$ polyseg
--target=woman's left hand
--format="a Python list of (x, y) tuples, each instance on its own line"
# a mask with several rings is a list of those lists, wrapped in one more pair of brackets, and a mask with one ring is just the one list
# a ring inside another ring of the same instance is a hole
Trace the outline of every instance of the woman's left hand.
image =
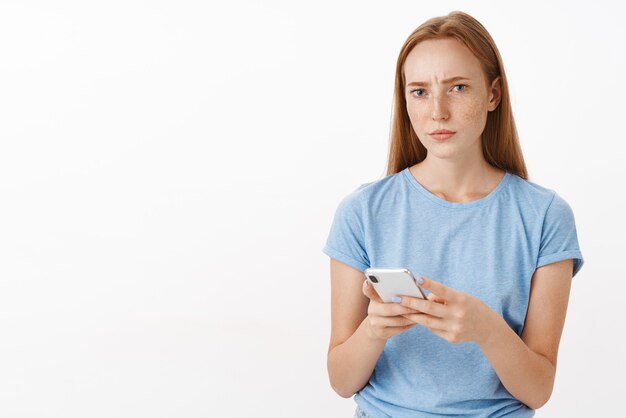
[(424, 326), (442, 338), (454, 344), (473, 341), (480, 344), (487, 339), (491, 328), (492, 319), (495, 312), (479, 299), (466, 293), (460, 292), (431, 279), (422, 276), (424, 284), (417, 284), (421, 287), (429, 291), (428, 300), (409, 296), (401, 296), (401, 305), (423, 312), (412, 314), (401, 314), (406, 318)]

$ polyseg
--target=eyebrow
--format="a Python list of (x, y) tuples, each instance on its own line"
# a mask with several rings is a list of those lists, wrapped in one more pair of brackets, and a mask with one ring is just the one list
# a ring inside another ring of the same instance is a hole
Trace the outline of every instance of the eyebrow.
[[(443, 80), (442, 83), (444, 84), (455, 81), (460, 80), (465, 80), (472, 81), (468, 78), (463, 76), (456, 76)], [(415, 86), (422, 85), (426, 86), (430, 85), (430, 83), (419, 81), (415, 81), (407, 84), (407, 88), (409, 86)]]

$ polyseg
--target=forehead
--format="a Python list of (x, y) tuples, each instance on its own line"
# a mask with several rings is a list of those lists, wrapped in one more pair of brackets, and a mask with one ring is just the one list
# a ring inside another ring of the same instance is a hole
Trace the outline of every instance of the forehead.
[(407, 83), (414, 81), (439, 81), (450, 77), (462, 75), (471, 78), (480, 78), (482, 75), (481, 63), (466, 46), (456, 39), (438, 39), (436, 40), (428, 40), (420, 42), (411, 50), (406, 59), (403, 67)]

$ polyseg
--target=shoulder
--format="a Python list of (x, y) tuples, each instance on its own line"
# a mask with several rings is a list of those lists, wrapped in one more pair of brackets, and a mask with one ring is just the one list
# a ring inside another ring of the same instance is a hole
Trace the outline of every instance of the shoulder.
[(402, 180), (402, 172), (398, 172), (398, 173), (387, 175), (379, 179), (363, 183), (346, 195), (342, 200), (341, 205), (346, 206), (370, 206), (375, 201), (379, 199), (383, 196), (397, 188)]
[(569, 205), (562, 196), (561, 196), (553, 189), (529, 180), (524, 179), (510, 172), (510, 189), (512, 194), (524, 210), (531, 211), (540, 216), (544, 216), (549, 209), (556, 209), (560, 211), (565, 209), (569, 209)]
[(566, 231), (563, 233), (571, 233), (575, 228), (575, 216), (571, 206), (558, 192), (552, 189), (528, 180), (523, 179), (516, 175), (512, 175), (511, 178), (512, 187), (511, 188), (520, 211), (525, 214), (531, 214), (530, 218), (542, 226), (542, 234), (548, 236), (559, 230)]

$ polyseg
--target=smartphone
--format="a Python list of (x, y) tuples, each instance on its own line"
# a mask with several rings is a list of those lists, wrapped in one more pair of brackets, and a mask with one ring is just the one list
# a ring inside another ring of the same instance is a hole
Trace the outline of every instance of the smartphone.
[(405, 268), (367, 268), (364, 272), (366, 278), (374, 288), (384, 302), (392, 302), (392, 297), (405, 295), (425, 299), (427, 298), (423, 291), (418, 285), (411, 271)]

